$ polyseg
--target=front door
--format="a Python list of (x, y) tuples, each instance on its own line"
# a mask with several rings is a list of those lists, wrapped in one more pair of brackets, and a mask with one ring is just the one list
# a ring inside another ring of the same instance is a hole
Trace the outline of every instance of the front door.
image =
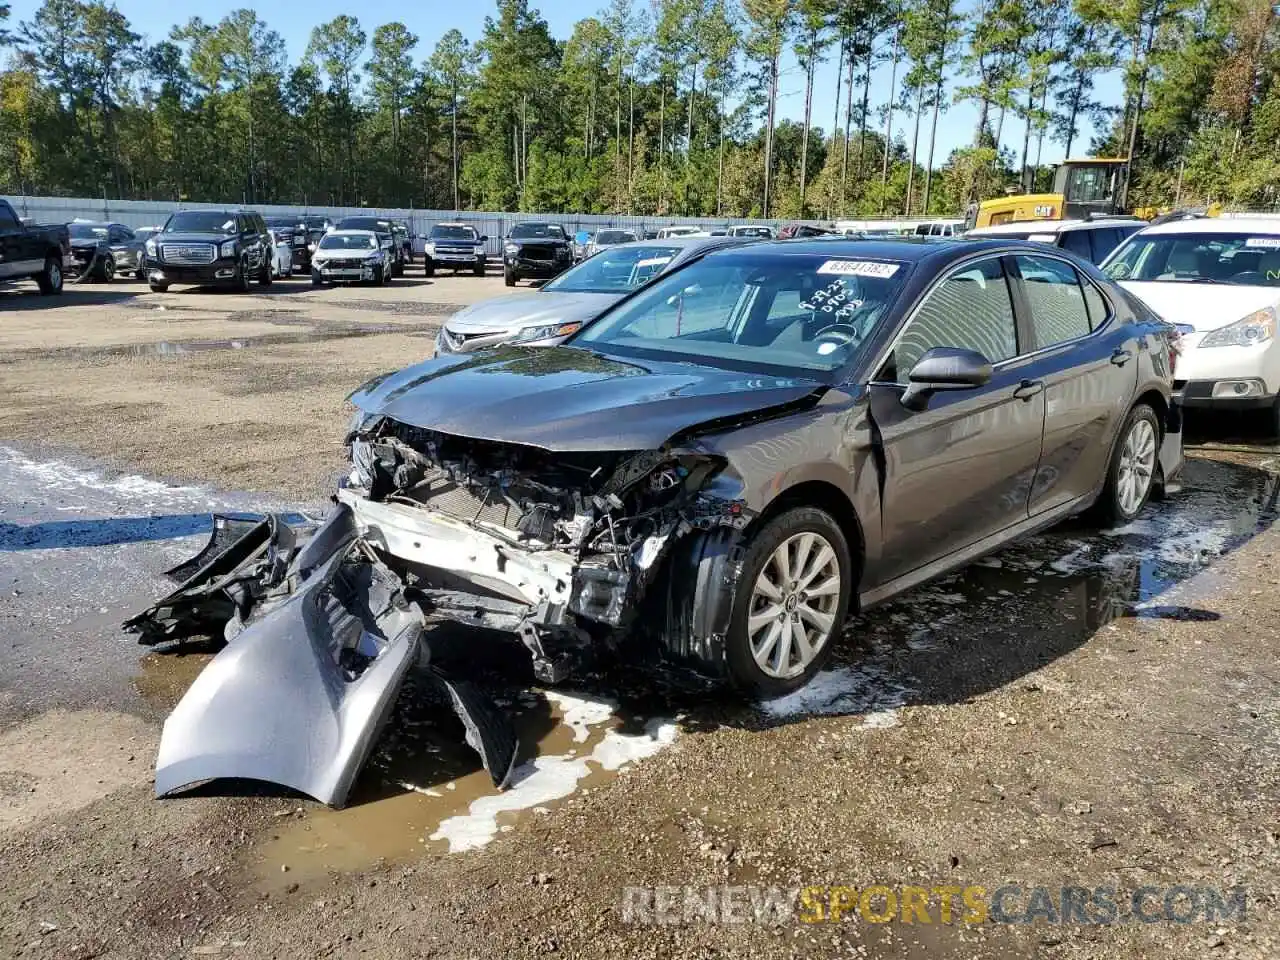
[[(883, 443), (885, 480), (882, 497), (882, 555), (878, 570), (868, 572), (869, 586), (878, 586), (983, 539), (1026, 518), (1029, 493), (1040, 456), (1045, 407), (1043, 387), (1027, 375), (1026, 345), (1016, 323), (1010, 285), (1002, 258), (996, 256), (963, 265), (942, 278), (927, 295), (902, 330), (889, 357), (869, 389), (871, 414)], [(911, 411), (900, 403), (911, 367), (934, 346), (975, 349), (993, 363), (993, 379), (982, 388), (934, 393), (925, 410)]]
[(1114, 441), (1127, 414), (1136, 386), (1140, 344), (1135, 326), (1112, 319), (1112, 309), (1098, 289), (1063, 258), (1046, 255), (1020, 255), (1012, 258), (1016, 269), (1015, 291), (1023, 297), (1036, 352), (1033, 375), (1045, 384), (1046, 417), (1042, 455), (1031, 492), (1029, 510), (1034, 515), (1089, 495), (1106, 474)]

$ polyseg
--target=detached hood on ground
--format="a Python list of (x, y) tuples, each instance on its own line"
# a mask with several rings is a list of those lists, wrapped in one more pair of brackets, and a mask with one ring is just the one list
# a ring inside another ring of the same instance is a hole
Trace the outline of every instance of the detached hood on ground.
[(524, 444), (562, 452), (656, 449), (679, 431), (713, 420), (747, 414), (798, 401), (824, 388), (817, 380), (766, 376), (683, 363), (616, 359), (569, 346), (534, 348), (509, 347), (470, 355), (446, 355), (373, 380), (351, 395), (350, 400), (365, 413), (385, 415), (406, 424), (471, 438)]
[(464, 308), (446, 321), (445, 327), (453, 332), (470, 336), (481, 334), (515, 332), (525, 327), (576, 321), (584, 322), (593, 319), (622, 297), (624, 293), (562, 293), (547, 291), (508, 295), (484, 301)]
[(1280, 303), (1280, 288), (1232, 284), (1143, 281), (1121, 281), (1120, 285), (1143, 301), (1163, 319), (1171, 323), (1191, 325), (1198, 332), (1207, 332), (1240, 320), (1254, 311)]

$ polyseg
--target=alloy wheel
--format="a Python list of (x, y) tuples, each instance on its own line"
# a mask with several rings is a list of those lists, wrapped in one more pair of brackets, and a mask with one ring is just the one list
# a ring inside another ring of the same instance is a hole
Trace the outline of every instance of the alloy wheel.
[(787, 679), (800, 675), (826, 645), (836, 625), (835, 616), (841, 593), (840, 562), (831, 544), (819, 533), (802, 532), (789, 537), (774, 550), (756, 578), (748, 610), (747, 631), (752, 655), (761, 671), (772, 678)]
[(1126, 516), (1134, 516), (1149, 492), (1154, 474), (1156, 454), (1156, 440), (1155, 431), (1148, 419), (1141, 418), (1134, 421), (1126, 438), (1121, 453), (1116, 485), (1116, 496), (1120, 507)]

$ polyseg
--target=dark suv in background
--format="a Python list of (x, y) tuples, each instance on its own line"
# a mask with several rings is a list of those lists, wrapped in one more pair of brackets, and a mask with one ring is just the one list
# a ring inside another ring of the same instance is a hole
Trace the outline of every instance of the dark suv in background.
[(471, 225), (463, 223), (436, 223), (431, 229), (424, 247), (424, 267), (426, 277), (432, 277), (437, 268), (448, 267), (457, 272), (463, 269), (469, 269), (477, 276), (483, 276), (487, 263), (486, 245), (487, 237), (478, 233)]
[(272, 283), (271, 241), (266, 223), (260, 215), (251, 211), (186, 210), (172, 214), (161, 231), (146, 241), (146, 262), (150, 289), (162, 293), (173, 283), (229, 286), (246, 293), (251, 281), (256, 280), (264, 286)]
[(542, 222), (526, 222), (514, 225), (506, 237), (503, 257), (505, 285), (510, 287), (522, 279), (549, 279), (557, 276), (573, 265), (573, 244), (561, 225)]

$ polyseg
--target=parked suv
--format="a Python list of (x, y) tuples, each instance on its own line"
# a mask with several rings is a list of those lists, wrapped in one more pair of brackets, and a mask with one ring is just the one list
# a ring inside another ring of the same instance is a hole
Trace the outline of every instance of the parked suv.
[(1147, 226), (1147, 222), (1135, 217), (1116, 216), (1082, 220), (1012, 222), (969, 230), (965, 235), (966, 239), (979, 239), (983, 238), (1006, 240), (1018, 239), (1051, 244), (1072, 253), (1090, 263), (1099, 264), (1128, 237)]
[(437, 223), (432, 227), (424, 249), (425, 276), (432, 277), (437, 267), (450, 267), (456, 272), (463, 269), (470, 269), (477, 276), (483, 276), (487, 263), (485, 243), (488, 237), (478, 234), (474, 227), (464, 223)]
[(248, 291), (251, 280), (256, 280), (264, 286), (272, 283), (272, 244), (267, 226), (260, 215), (251, 211), (184, 210), (172, 214), (161, 231), (146, 242), (146, 259), (150, 289), (162, 293), (173, 283), (230, 286), (242, 292)]
[(573, 250), (571, 242), (562, 226), (543, 222), (527, 222), (514, 225), (507, 236), (504, 246), (504, 281), (506, 286), (514, 286), (520, 279), (549, 279), (557, 276), (573, 265)]

